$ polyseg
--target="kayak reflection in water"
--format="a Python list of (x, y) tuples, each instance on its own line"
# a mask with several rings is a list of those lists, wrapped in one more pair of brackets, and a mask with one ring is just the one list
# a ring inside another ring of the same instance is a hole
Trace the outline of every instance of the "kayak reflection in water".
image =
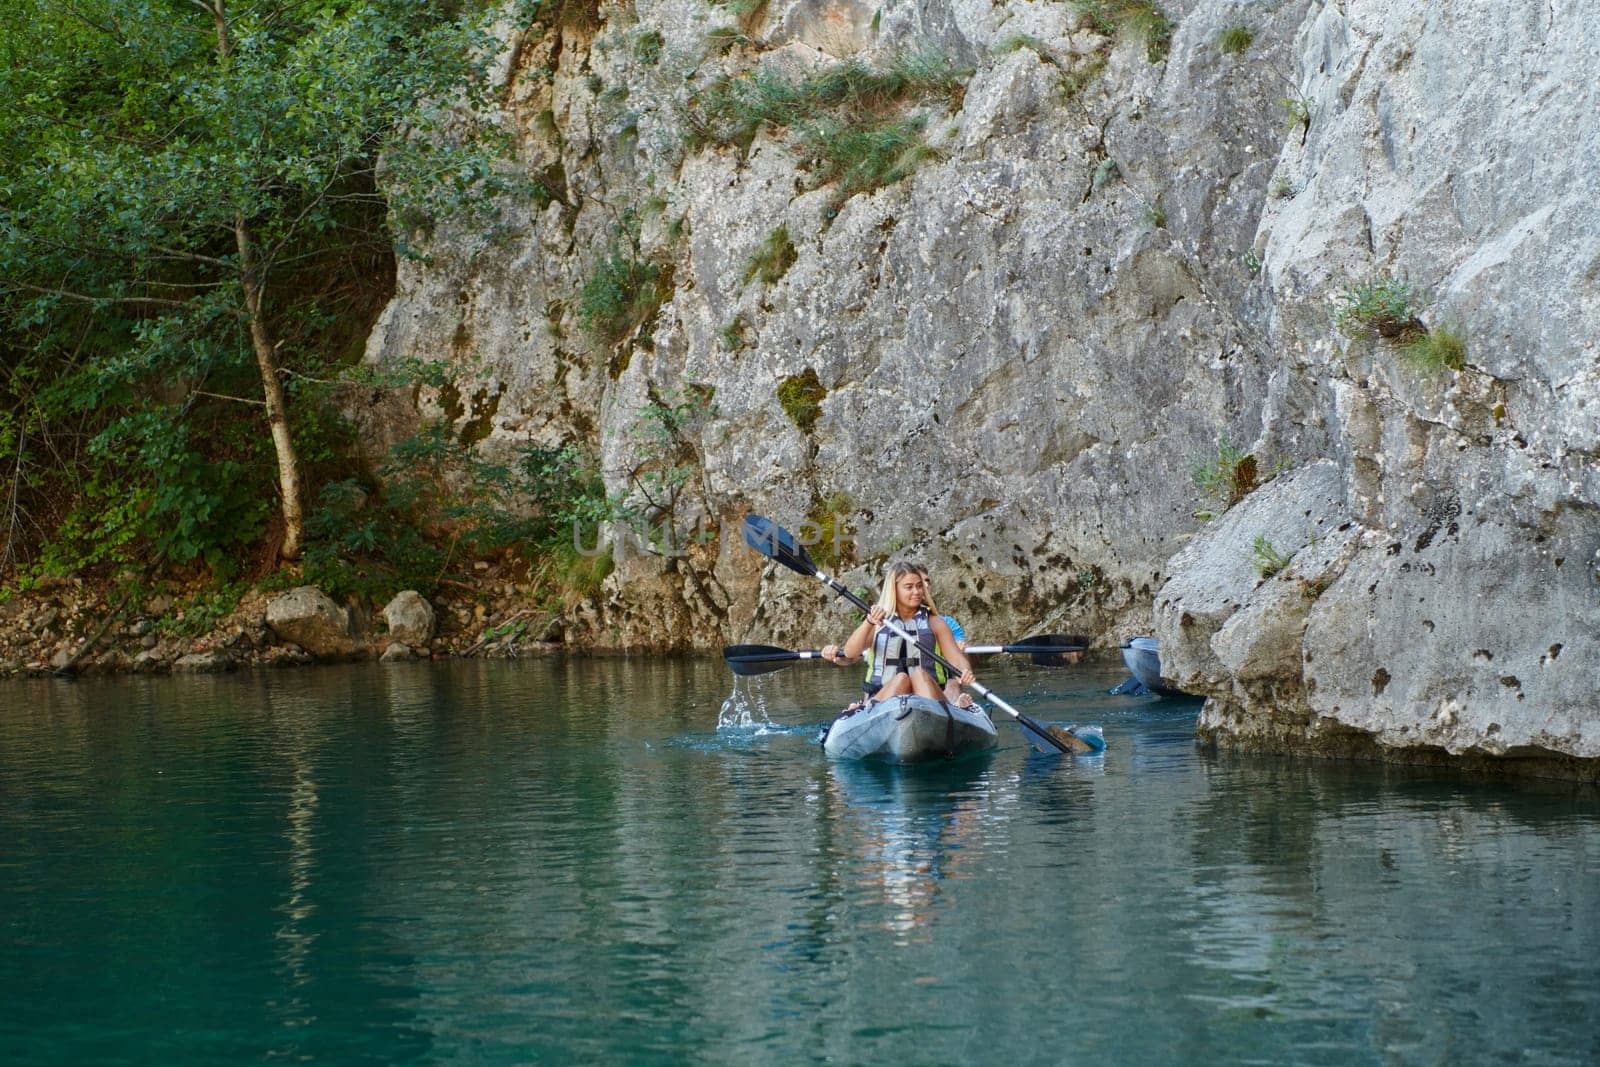
[[(823, 658), (838, 664), (854, 663), (869, 651), (869, 672), (863, 687), (869, 704), (895, 696), (910, 694), (941, 702), (948, 698), (935, 677), (935, 650), (960, 669), (961, 673), (949, 683), (961, 697), (959, 686), (975, 681), (968, 659), (945, 619), (934, 613), (924, 567), (907, 561), (894, 561), (887, 568), (880, 598), (842, 647), (829, 644), (822, 649)], [(911, 638), (907, 640), (883, 624), (892, 615)], [(969, 696), (961, 706), (971, 705)]]

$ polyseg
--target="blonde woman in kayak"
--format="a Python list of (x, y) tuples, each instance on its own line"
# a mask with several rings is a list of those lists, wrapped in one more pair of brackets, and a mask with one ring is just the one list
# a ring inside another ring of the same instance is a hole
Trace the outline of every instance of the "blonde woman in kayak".
[[(955, 681), (970, 685), (974, 680), (970, 664), (946, 622), (933, 611), (923, 573), (914, 563), (894, 562), (888, 567), (879, 600), (841, 649), (829, 645), (822, 650), (824, 657), (841, 663), (855, 662), (870, 648), (872, 668), (864, 688), (870, 693), (868, 704), (899, 695), (911, 694), (942, 702), (946, 696), (933, 675), (935, 650), (962, 671)], [(882, 624), (892, 616), (911, 637), (907, 641)]]

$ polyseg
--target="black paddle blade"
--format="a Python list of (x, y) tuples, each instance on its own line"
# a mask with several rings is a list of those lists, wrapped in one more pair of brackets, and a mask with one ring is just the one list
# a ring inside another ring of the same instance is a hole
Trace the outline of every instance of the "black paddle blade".
[(792, 665), (799, 657), (792, 654), (787, 658), (779, 661), (768, 659), (728, 659), (727, 662), (730, 669), (735, 675), (747, 677), (757, 676), (782, 670)]
[(790, 650), (774, 646), (758, 645), (744, 645), (726, 646), (723, 650), (724, 657), (728, 659), (741, 658), (761, 658), (772, 659), (795, 658), (795, 653)]
[(819, 570), (803, 546), (798, 543), (792, 534), (771, 520), (764, 517), (752, 514), (747, 516), (742, 525), (743, 536), (747, 545), (759, 553), (788, 568), (809, 577), (814, 577)]
[[(1053, 650), (1032, 653), (1030, 659), (1035, 665), (1051, 667), (1064, 667), (1076, 662), (1078, 655), (1089, 643), (1088, 635), (1045, 634), (1023, 639), (1012, 646), (1019, 652), (1023, 651), (1029, 646), (1046, 646)], [(1061, 646), (1077, 646), (1069, 651), (1063, 651)]]
[(798, 653), (774, 646), (756, 645), (726, 646), (722, 652), (732, 672), (740, 676), (756, 676), (784, 669), (802, 657)]

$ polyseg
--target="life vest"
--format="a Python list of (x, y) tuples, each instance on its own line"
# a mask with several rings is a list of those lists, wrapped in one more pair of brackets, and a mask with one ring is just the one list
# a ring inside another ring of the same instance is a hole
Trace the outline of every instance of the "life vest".
[(868, 672), (863, 688), (867, 694), (874, 693), (897, 674), (919, 668), (932, 670), (936, 665), (934, 657), (937, 639), (931, 626), (931, 617), (926, 607), (920, 607), (911, 619), (896, 619), (902, 628), (912, 636), (909, 642), (891, 631), (887, 623), (879, 628), (867, 658)]

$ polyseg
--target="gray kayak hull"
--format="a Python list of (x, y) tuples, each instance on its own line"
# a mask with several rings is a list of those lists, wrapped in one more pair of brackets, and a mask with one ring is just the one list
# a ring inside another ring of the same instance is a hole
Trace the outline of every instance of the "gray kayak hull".
[(945, 760), (996, 747), (998, 734), (989, 716), (979, 709), (963, 709), (914, 695), (887, 699), (853, 714), (840, 716), (830, 725), (823, 743), (825, 753), (833, 758), (878, 760), (893, 763), (913, 763)]
[(1162, 683), (1158, 639), (1151, 637), (1135, 637), (1120, 647), (1124, 661), (1131, 674), (1151, 692), (1168, 697), (1186, 697), (1190, 695)]

